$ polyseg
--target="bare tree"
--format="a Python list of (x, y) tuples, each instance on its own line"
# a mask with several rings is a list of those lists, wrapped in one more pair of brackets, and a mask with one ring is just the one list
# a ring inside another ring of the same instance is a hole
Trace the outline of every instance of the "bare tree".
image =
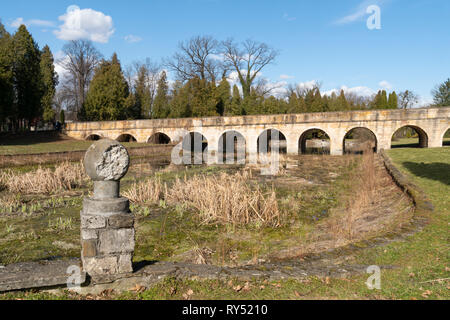
[(317, 90), (321, 91), (320, 90), (322, 86), (322, 82), (313, 82), (310, 86), (306, 85), (296, 84), (289, 84), (287, 87), (286, 97), (290, 97), (292, 93), (296, 93), (297, 97), (301, 97), (305, 98), (308, 93), (310, 92), (314, 92)]
[(273, 83), (269, 82), (266, 78), (261, 78), (256, 81), (256, 83), (253, 87), (253, 89), (257, 94), (261, 96), (266, 97), (270, 95), (275, 91), (285, 86), (284, 85), (283, 83)]
[(256, 78), (263, 68), (268, 65), (273, 63), (278, 55), (278, 51), (270, 47), (264, 43), (251, 40), (246, 40), (239, 45), (231, 39), (222, 42), (223, 53), (225, 61), (228, 65), (236, 71), (242, 87), (244, 98), (250, 95), (252, 86)]
[(149, 57), (144, 61), (136, 61), (126, 68), (125, 75), (130, 86), (136, 95), (144, 95), (146, 103), (142, 107), (141, 113), (142, 112), (141, 116), (145, 118), (151, 118), (151, 110), (153, 103), (157, 90), (158, 82), (160, 78), (162, 69), (160, 64), (152, 61)]
[(166, 60), (165, 65), (171, 70), (175, 72), (179, 80), (184, 81), (197, 77), (201, 79), (214, 82), (222, 77), (225, 77), (228, 71), (223, 63), (219, 54), (219, 42), (211, 36), (196, 36), (185, 42), (179, 42), (179, 52), (175, 53), (170, 59)]
[(402, 109), (406, 109), (411, 108), (414, 104), (418, 103), (419, 99), (418, 94), (417, 96), (414, 92), (407, 90), (405, 91), (400, 93), (399, 96), (399, 104)]
[(100, 63), (102, 56), (93, 45), (91, 41), (85, 40), (69, 41), (63, 48), (62, 50), (65, 55), (65, 57), (59, 60), (59, 64), (66, 70), (68, 74), (67, 81), (63, 85), (65, 89), (70, 91), (75, 101), (74, 106), (75, 112), (79, 112), (84, 102), (90, 82), (93, 76), (96, 66)]

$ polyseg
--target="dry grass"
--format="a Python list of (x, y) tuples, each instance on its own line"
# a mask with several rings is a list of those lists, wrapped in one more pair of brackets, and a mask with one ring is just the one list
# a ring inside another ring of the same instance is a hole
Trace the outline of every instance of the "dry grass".
[(85, 185), (88, 179), (81, 162), (77, 163), (64, 162), (53, 169), (47, 168), (39, 168), (35, 171), (24, 173), (18, 173), (11, 170), (5, 170), (0, 173), (0, 185), (1, 185), (10, 192), (14, 193), (29, 194), (50, 194), (61, 191), (71, 190)]
[(374, 153), (366, 150), (362, 156), (359, 166), (356, 168), (352, 178), (352, 191), (344, 201), (344, 208), (337, 208), (331, 215), (329, 219), (325, 220), (322, 226), (333, 239), (336, 245), (342, 244), (365, 238), (378, 232), (386, 232), (395, 225), (401, 224), (408, 219), (412, 207), (407, 197), (397, 190), (384, 168), (377, 168), (377, 164)]
[(180, 204), (196, 211), (202, 224), (220, 224), (243, 225), (251, 224), (258, 227), (264, 226), (277, 227), (281, 225), (281, 213), (279, 209), (274, 189), (265, 193), (258, 184), (253, 186), (250, 182), (251, 177), (251, 171), (245, 170), (232, 175), (225, 173), (218, 175), (196, 175), (190, 178), (177, 179), (169, 189), (157, 179), (152, 179), (142, 182), (133, 184), (129, 190), (123, 194), (133, 202), (141, 204), (157, 203), (163, 199), (170, 205)]
[(154, 178), (153, 179), (149, 179), (143, 182), (138, 183), (134, 183), (127, 191), (123, 192), (123, 195), (133, 202), (139, 204), (154, 204), (159, 202), (163, 197), (165, 188), (160, 179)]

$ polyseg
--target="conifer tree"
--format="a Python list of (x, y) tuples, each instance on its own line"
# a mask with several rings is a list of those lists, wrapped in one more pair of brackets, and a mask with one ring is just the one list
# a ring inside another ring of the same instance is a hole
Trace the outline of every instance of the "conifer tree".
[(434, 104), (437, 106), (450, 106), (450, 79), (449, 77), (446, 81), (436, 87), (432, 92)]
[(324, 110), (324, 108), (321, 94), (319, 88), (315, 88), (313, 98), (313, 100), (311, 104), (311, 112), (323, 112)]
[(172, 98), (170, 102), (170, 109), (169, 118), (175, 118), (192, 117), (192, 110), (189, 101), (189, 95), (188, 84), (183, 85), (181, 81), (176, 81), (173, 86), (172, 92)]
[(223, 77), (218, 87), (215, 89), (217, 102), (216, 105), (216, 112), (221, 116), (226, 115), (230, 115), (231, 113), (231, 99), (232, 101), (231, 92), (231, 88), (229, 83), (225, 77)]
[(349, 104), (347, 100), (343, 89), (342, 91), (341, 89), (340, 94), (337, 99), (337, 103), (338, 109), (337, 111), (346, 111), (350, 109), (349, 106)]
[(40, 67), (43, 87), (42, 89), (43, 91), (41, 102), (43, 110), (43, 120), (46, 122), (50, 122), (54, 121), (55, 117), (55, 112), (53, 108), (53, 101), (56, 91), (56, 87), (58, 83), (58, 76), (55, 71), (54, 64), (54, 59), (50, 48), (46, 45), (43, 49), (41, 55)]
[(127, 110), (126, 102), (129, 95), (129, 90), (128, 85), (122, 71), (121, 66), (116, 54), (114, 53), (110, 61), (102, 61), (96, 70), (89, 89), (84, 106), (84, 111), (86, 120), (93, 121), (116, 120), (122, 120), (126, 118)]
[(298, 99), (297, 94), (294, 92), (293, 91), (289, 97), (288, 102), (287, 113), (293, 114), (298, 113), (300, 113)]
[(397, 95), (395, 91), (393, 91), (393, 92), (389, 94), (388, 104), (388, 108), (391, 109), (397, 109), (398, 107), (398, 99)]
[(21, 25), (13, 37), (14, 55), (13, 71), (16, 100), (17, 119), (22, 119), (26, 121), (25, 126), (30, 127), (33, 120), (42, 115), (41, 99), (42, 97), (42, 80), (40, 68), (40, 51), (38, 46), (25, 26)]
[(243, 113), (241, 97), (239, 90), (236, 84), (233, 87), (233, 91), (231, 105), (230, 115), (236, 116), (237, 115), (242, 115), (246, 113)]
[(169, 89), (166, 72), (163, 71), (157, 85), (157, 91), (155, 99), (153, 106), (153, 110), (152, 114), (153, 118), (157, 119), (164, 118), (168, 117), (170, 111), (169, 108)]
[(132, 113), (139, 114), (139, 118), (147, 119), (151, 118), (152, 114), (151, 96), (148, 84), (148, 80), (147, 69), (145, 65), (142, 65), (139, 69), (137, 74), (137, 78), (135, 82), (134, 89), (135, 103), (134, 112)]
[(13, 103), (14, 99), (13, 82), (13, 45), (11, 36), (0, 22), (0, 128), (7, 118), (11, 118), (14, 114)]

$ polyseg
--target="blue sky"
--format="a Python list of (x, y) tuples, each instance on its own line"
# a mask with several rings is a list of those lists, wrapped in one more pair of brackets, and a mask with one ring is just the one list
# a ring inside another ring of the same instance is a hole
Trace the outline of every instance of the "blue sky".
[[(25, 23), (41, 47), (48, 43), (55, 55), (60, 55), (60, 51), (67, 39), (89, 37), (107, 58), (116, 51), (123, 65), (149, 57), (156, 62), (176, 52), (178, 42), (196, 35), (211, 35), (219, 39), (234, 38), (238, 40), (251, 39), (264, 42), (281, 51), (276, 63), (263, 70), (263, 76), (272, 82), (309, 84), (316, 80), (322, 82), (322, 92), (341, 88), (360, 93), (368, 93), (383, 88), (399, 91), (410, 89), (419, 94), (424, 102), (430, 102), (433, 87), (450, 77), (450, 0), (347, 0), (343, 1), (255, 0), (182, 0), (74, 1), (34, 1), (16, 0), (1, 2), (0, 18), (10, 32), (14, 32), (20, 23)], [(366, 13), (367, 7), (375, 4), (381, 8), (381, 29), (368, 30), (366, 22), (370, 15)]]

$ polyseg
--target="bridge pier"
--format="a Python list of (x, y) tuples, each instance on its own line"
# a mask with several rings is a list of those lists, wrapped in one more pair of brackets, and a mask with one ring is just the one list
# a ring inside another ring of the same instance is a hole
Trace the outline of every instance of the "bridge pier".
[(343, 138), (334, 138), (332, 135), (330, 138), (330, 155), (338, 156), (339, 155), (343, 155)]

